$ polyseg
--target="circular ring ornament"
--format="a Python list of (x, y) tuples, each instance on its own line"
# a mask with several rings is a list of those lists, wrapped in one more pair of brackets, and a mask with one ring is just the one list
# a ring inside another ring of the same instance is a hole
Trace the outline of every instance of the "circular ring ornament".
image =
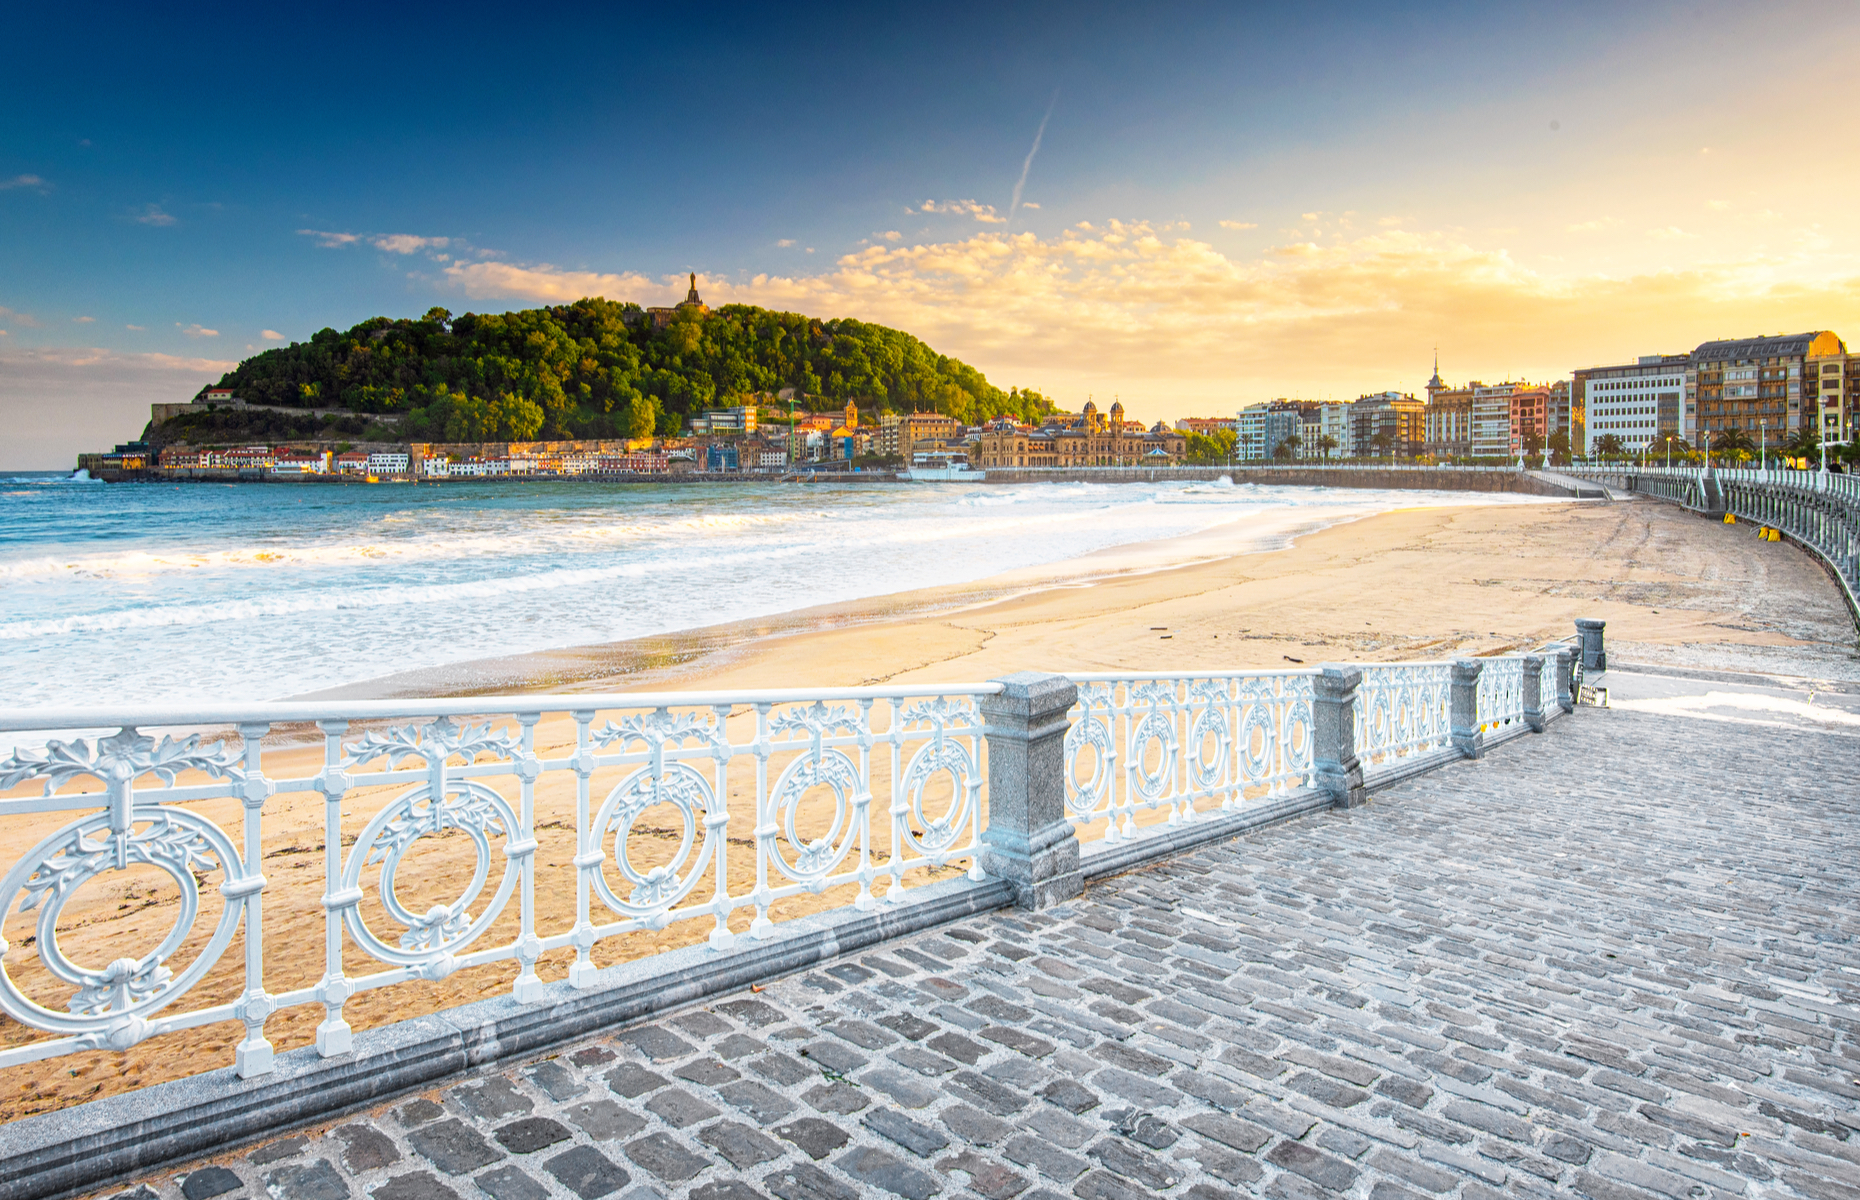
[[(1178, 749), (1176, 734), (1173, 721), (1159, 710), (1151, 707), (1131, 730), (1130, 740), (1133, 753), (1132, 765), (1136, 790), (1145, 800), (1160, 800), (1173, 782)], [(1159, 758), (1154, 770), (1145, 765), (1151, 743), (1160, 746)]]
[[(937, 855), (949, 849), (958, 839), (970, 816), (972, 781), (978, 772), (967, 747), (956, 739), (941, 738), (928, 741), (915, 752), (907, 768), (905, 783), (909, 810), (916, 826), (907, 823), (901, 834), (907, 844), (920, 854)], [(954, 790), (954, 796), (947, 812), (942, 817), (932, 818), (924, 810), (924, 791), (930, 780), (940, 772), (949, 772)], [(920, 837), (915, 831), (916, 827), (924, 831)]]
[[(148, 1034), (147, 1018), (189, 990), (214, 966), (234, 936), (245, 905), (228, 898), (210, 940), (178, 975), (165, 964), (191, 933), (201, 910), (201, 889), (195, 873), (221, 875), (221, 888), (244, 881), (248, 873), (229, 836), (210, 820), (186, 809), (155, 806), (133, 809), (129, 831), (119, 837), (111, 827), (110, 813), (98, 812), (71, 823), (34, 846), (0, 882), (0, 913), (37, 911), (34, 951), (48, 972), (77, 989), (63, 1014), (31, 1000), (0, 966), (0, 1009), (27, 1026), (84, 1037), (94, 1045), (126, 1050)], [(65, 904), (89, 881), (119, 869), (119, 864), (150, 866), (162, 871), (178, 888), (181, 899), (171, 929), (155, 948), (139, 958), (119, 958), (100, 970), (82, 967), (68, 959), (59, 944), (57, 927)]]
[[(502, 911), (520, 876), (519, 860), (507, 857), (498, 891), (475, 919), (470, 910), (487, 885), (493, 858), (489, 839), (495, 835), (510, 845), (520, 824), (516, 814), (500, 793), (474, 780), (449, 780), (443, 800), (434, 802), (429, 784), (423, 784), (403, 794), (375, 815), (352, 846), (343, 875), (344, 891), (358, 892), (362, 871), (379, 861), (378, 885), (381, 901), (391, 917), (405, 928), (396, 945), (385, 942), (364, 924), (358, 904), (350, 904), (343, 910), (344, 922), (355, 942), (375, 958), (402, 966), (448, 970), (453, 957), (478, 937)], [(473, 875), (457, 900), (416, 915), (403, 905), (396, 894), (396, 873), (408, 850), (423, 837), (449, 829), (463, 830), (473, 842), (476, 853)]]
[[(854, 819), (853, 808), (863, 798), (857, 766), (839, 749), (826, 749), (802, 755), (783, 770), (771, 792), (773, 808), (780, 825), (780, 834), (772, 848), (772, 858), (784, 874), (798, 882), (815, 883), (824, 880), (845, 858), (853, 846), (859, 823)], [(809, 790), (824, 785), (834, 796), (834, 816), (826, 832), (811, 841), (803, 840), (796, 827), (801, 801)]]
[[(1064, 741), (1066, 804), (1069, 814), (1079, 818), (1089, 818), (1106, 799), (1110, 783), (1112, 738), (1107, 724), (1088, 706), (1083, 716), (1068, 729)], [(1082, 751), (1087, 748), (1093, 749), (1095, 766), (1091, 779), (1081, 785), (1077, 779), (1077, 765)]]
[[(695, 888), (714, 850), (713, 831), (705, 818), (716, 805), (712, 788), (697, 769), (684, 762), (667, 763), (662, 774), (654, 776), (648, 767), (633, 772), (612, 789), (593, 821), (599, 837), (612, 833), (612, 860), (632, 889), (624, 900), (612, 889), (603, 870), (592, 872), (595, 889), (608, 907), (626, 916), (651, 917), (674, 906)], [(662, 803), (676, 807), (682, 822), (679, 844), (670, 861), (642, 872), (630, 860), (626, 848), (635, 824), (643, 813)]]

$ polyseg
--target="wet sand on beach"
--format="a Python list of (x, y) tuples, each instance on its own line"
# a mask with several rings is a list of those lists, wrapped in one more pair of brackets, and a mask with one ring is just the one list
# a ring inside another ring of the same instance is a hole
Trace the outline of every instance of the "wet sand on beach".
[[(1399, 510), (1307, 532), (1286, 549), (1240, 554), (1205, 535), (1095, 556), (1064, 566), (660, 638), (470, 663), (343, 688), (348, 696), (755, 689), (980, 681), (1020, 669), (1166, 672), (1498, 653), (1569, 635), (1575, 616), (1605, 618), (1612, 658), (1860, 682), (1852, 627), (1832, 582), (1796, 547), (1756, 541), (1754, 527), (1715, 525), (1655, 503), (1486, 505), (1474, 501), (1463, 507)], [(323, 968), (323, 804), (316, 792), (277, 794), (265, 805), (265, 930), (267, 985), (273, 992), (314, 985)], [(89, 1052), (0, 1071), (0, 1121), (229, 1064), (242, 1027), (227, 1021), (154, 1039), (126, 1052)], [(149, 871), (89, 884), (66, 909), (59, 940), (73, 958), (93, 966), (149, 948), (172, 924), (174, 887)], [(539, 780), (536, 799), (538, 929), (547, 934), (573, 926), (575, 831), (574, 777), (564, 771)], [(508, 962), (358, 995), (345, 1012), (357, 1030), (507, 992), (515, 971)], [(401, 875), (414, 911), (457, 894), (447, 884), (474, 855), (462, 834), (423, 848)], [(609, 940), (596, 949), (602, 966), (701, 941), (712, 925), (707, 918)], [(34, 914), (9, 915), (8, 973), (36, 995), (59, 996), (29, 945)], [(290, 731), (266, 740), (265, 769), (276, 777), (312, 775), (322, 760), (321, 745)], [(752, 799), (732, 786), (728, 854), (732, 879), (753, 878)], [(279, 1011), (266, 1030), (279, 1051), (309, 1044), (323, 1010), (311, 1003)], [(236, 999), (242, 977), (239, 937), (184, 1006)], [(9, 865), (69, 819), (55, 812), (12, 820), (0, 855)], [(344, 807), (345, 845), (399, 787), (369, 786), (363, 773)], [(575, 739), (572, 721), (559, 715), (537, 726), (538, 750), (557, 755)], [(850, 888), (784, 902), (775, 915), (786, 918), (850, 902)], [(191, 805), (238, 837), (236, 801)], [(0, 1044), (18, 1046), (42, 1037), (0, 1017)], [(543, 979), (562, 979), (572, 956), (558, 950), (538, 965)], [(377, 969), (353, 944), (344, 950), (350, 971)], [(211, 904), (180, 960), (204, 939), (216, 909)], [(495, 945), (515, 930), (512, 914), (486, 934)], [(598, 798), (625, 773), (616, 767), (594, 781)], [(729, 926), (744, 929), (751, 913), (739, 910)], [(733, 735), (751, 718), (739, 709)]]

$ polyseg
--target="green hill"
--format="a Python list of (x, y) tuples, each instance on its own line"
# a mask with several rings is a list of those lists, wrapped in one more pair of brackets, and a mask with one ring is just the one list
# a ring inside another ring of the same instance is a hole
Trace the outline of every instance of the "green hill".
[(849, 319), (826, 321), (749, 306), (730, 305), (710, 313), (684, 308), (661, 329), (636, 305), (585, 298), (572, 304), (494, 314), (453, 315), (438, 307), (416, 320), (376, 317), (343, 332), (325, 328), (306, 342), (263, 352), (241, 363), (218, 382), (251, 404), (346, 410), (354, 416), (249, 415), (255, 424), (307, 431), (316, 424), (356, 430), (377, 416), (391, 418), (403, 440), (464, 441), (641, 436), (678, 431), (681, 416), (793, 387), (813, 409), (839, 408), (851, 399), (867, 410), (934, 410), (972, 423), (1005, 413), (1036, 420), (1053, 406), (1035, 391), (1001, 390), (968, 364), (940, 354), (906, 332)]

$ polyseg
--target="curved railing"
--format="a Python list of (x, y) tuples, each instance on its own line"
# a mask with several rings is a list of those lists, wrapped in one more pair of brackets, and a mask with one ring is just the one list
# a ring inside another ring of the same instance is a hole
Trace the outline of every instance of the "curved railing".
[(153, 709), (0, 711), (0, 737), (16, 745), (0, 765), (0, 843), (14, 848), (0, 887), (0, 1068), (88, 1050), (126, 1051), (147, 1039), (229, 1021), (244, 1028), (233, 1057), (242, 1078), (274, 1069), (268, 1023), (283, 1020), (325, 1058), (354, 1049), (352, 1022), (411, 1015), (440, 1006), (430, 985), (465, 971), (491, 972), (458, 994), (504, 987), (518, 1004), (547, 1005), (602, 983), (604, 968), (686, 945), (718, 951), (772, 937), (787, 917), (906, 904), (918, 886), (934, 883), (960, 903), (1027, 903), (1017, 871), (1077, 831), (1096, 843), (1080, 872), (1127, 868), (1257, 819), (1361, 800), (1364, 766), (1383, 779), (1416, 772), (1542, 722), (1568, 705), (1568, 651), (1469, 660), (1215, 673), (1035, 675), (984, 683), (803, 691), (544, 696)]
[(1860, 477), (1816, 470), (1663, 468), (1605, 465), (1571, 469), (1565, 472), (1613, 481), (1617, 487), (1657, 497), (1709, 515), (1726, 513), (1773, 528), (1818, 556), (1831, 570), (1855, 620), (1860, 626)]

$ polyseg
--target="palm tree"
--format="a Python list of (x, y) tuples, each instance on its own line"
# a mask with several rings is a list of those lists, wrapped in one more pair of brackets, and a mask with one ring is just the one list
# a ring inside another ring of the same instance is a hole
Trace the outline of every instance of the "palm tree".
[(1338, 441), (1331, 435), (1326, 433), (1320, 435), (1316, 441), (1315, 446), (1321, 457), (1328, 458), (1332, 452), (1338, 448)]
[(1301, 438), (1297, 435), (1289, 435), (1278, 444), (1274, 451), (1274, 457), (1282, 459), (1291, 459), (1296, 457), (1297, 451), (1301, 443)]
[(1712, 441), (1712, 449), (1714, 453), (1722, 451), (1727, 453), (1738, 451), (1749, 453), (1756, 449), (1756, 445), (1746, 431), (1735, 425), (1716, 433)]
[(1378, 457), (1389, 455), (1396, 439), (1386, 431), (1382, 431), (1375, 434), (1371, 440), (1372, 446), (1375, 450)]

